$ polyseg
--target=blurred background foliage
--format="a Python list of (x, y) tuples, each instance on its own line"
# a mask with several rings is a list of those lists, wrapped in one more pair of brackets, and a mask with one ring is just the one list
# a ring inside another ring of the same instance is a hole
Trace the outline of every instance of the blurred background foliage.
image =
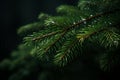
[(1, 27), (0, 32), (0, 37), (1, 35), (0, 41), (0, 45), (1, 55), (3, 56), (0, 56), (0, 60), (1, 60), (5, 57), (9, 56), (10, 52), (14, 49), (15, 49), (16, 45), (21, 41), (21, 39), (17, 34), (17, 32), (16, 32), (19, 27), (26, 24), (37, 21), (38, 14), (42, 12), (54, 15), (56, 14), (55, 10), (57, 6), (61, 5), (62, 4), (70, 4), (74, 5), (76, 4), (78, 0), (0, 0), (0, 29)]

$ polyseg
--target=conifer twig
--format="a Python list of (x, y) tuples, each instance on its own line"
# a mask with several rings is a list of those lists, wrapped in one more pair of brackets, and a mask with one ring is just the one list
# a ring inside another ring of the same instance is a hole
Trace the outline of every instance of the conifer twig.
[(114, 10), (105, 12), (98, 14), (97, 14), (93, 16), (91, 16), (87, 18), (86, 19), (72, 25), (68, 27), (61, 31), (52, 32), (38, 37), (31, 39), (34, 41), (39, 40), (46, 37), (54, 35), (60, 32), (64, 32), (65, 30), (65, 33), (67, 29), (68, 30), (72, 28), (74, 28), (79, 25), (83, 23), (91, 20), (102, 16), (105, 15), (114, 13), (118, 11), (120, 11), (120, 9), (116, 9)]
[(55, 31), (57, 32), (52, 32), (38, 37), (31, 39), (34, 41), (39, 40), (46, 37), (53, 35), (54, 35), (60, 32), (61, 31)]
[(120, 11), (120, 9), (116, 9), (114, 10), (105, 12), (98, 14), (97, 14), (93, 16), (91, 16), (87, 18), (86, 19), (81, 21), (77, 23), (72, 25), (73, 26), (68, 27), (68, 29), (74, 28), (75, 27), (83, 23), (91, 20), (102, 16), (105, 15), (114, 13)]

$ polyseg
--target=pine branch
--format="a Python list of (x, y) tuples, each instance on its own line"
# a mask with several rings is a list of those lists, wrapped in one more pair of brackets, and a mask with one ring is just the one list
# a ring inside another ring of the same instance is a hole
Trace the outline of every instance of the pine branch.
[(93, 15), (95, 16), (90, 16), (90, 17), (83, 20), (77, 23), (72, 25), (73, 26), (68, 27), (68, 29), (73, 28), (74, 28), (85, 22), (87, 22), (93, 19), (101, 17), (107, 15), (118, 12), (120, 11), (120, 9), (115, 9), (115, 10), (104, 12), (99, 14)]
[[(99, 41), (101, 45), (105, 46), (105, 48), (109, 48), (111, 50), (114, 48), (112, 47), (117, 48), (120, 42), (120, 35), (114, 31), (116, 31), (117, 30), (113, 28), (109, 28), (109, 29), (100, 34), (98, 37), (100, 37)], [(100, 36), (101, 35), (103, 36)], [(111, 48), (112, 48), (112, 49), (111, 49)]]
[(108, 72), (115, 68), (115, 66), (120, 64), (120, 60), (118, 59), (120, 59), (120, 55), (117, 53), (107, 52), (103, 54), (102, 54), (98, 57), (97, 58), (99, 64), (101, 69), (104, 71), (108, 71)]
[[(56, 43), (60, 41), (71, 29), (75, 28), (79, 25), (80, 25), (85, 22), (91, 21), (93, 19), (106, 15), (109, 13), (110, 14), (114, 13), (114, 11), (110, 11), (108, 12), (107, 12), (95, 15), (96, 16), (92, 16), (88, 18), (86, 18), (86, 19), (81, 21), (77, 23), (75, 23), (72, 25), (68, 27), (63, 29), (64, 30), (60, 30), (55, 32), (51, 32), (47, 34), (42, 35), (34, 38), (31, 40), (36, 41), (37, 39), (37, 41), (41, 39), (45, 38), (58, 34), (60, 34), (60, 36), (52, 42), (48, 44), (45, 44), (48, 46), (42, 45), (44, 46), (46, 46), (42, 48), (42, 47), (43, 46), (39, 47), (40, 51), (38, 50), (39, 51), (34, 53), (39, 53), (39, 56), (43, 57), (41, 56), (46, 55), (48, 55), (43, 53), (47, 53), (51, 52), (51, 50), (55, 45), (56, 47)], [(88, 37), (93, 35), (99, 32), (101, 32), (107, 29), (107, 28), (98, 27), (96, 30), (92, 30), (94, 31), (88, 34), (84, 35), (82, 39), (84, 38), (88, 38)], [(37, 51), (36, 48), (35, 50)]]
[[(111, 25), (106, 27), (99, 26), (89, 27), (83, 28), (79, 34), (78, 33), (77, 37), (82, 44), (84, 40), (90, 38), (92, 38), (92, 42), (93, 40), (94, 42), (93, 38), (94, 39), (100, 43), (100, 45), (104, 46), (106, 48), (113, 48), (111, 47), (116, 46), (116, 48), (119, 44), (120, 40), (120, 35), (117, 33), (115, 32), (118, 31), (114, 28), (110, 26), (114, 26), (115, 25)], [(96, 37), (98, 38), (95, 38)]]
[[(68, 50), (72, 49), (74, 46), (76, 44), (77, 40), (72, 43), (71, 45), (69, 45), (69, 46), (63, 54), (59, 55), (59, 53), (56, 55), (55, 58), (58, 58), (58, 60), (55, 60), (55, 64), (58, 64), (63, 66), (66, 65), (66, 63), (68, 63), (67, 61), (71, 61), (67, 59), (67, 57), (66, 56), (68, 56), (68, 55), (70, 56), (70, 54), (68, 54)], [(58, 55), (59, 55), (59, 56)], [(73, 56), (72, 57), (73, 57)], [(65, 62), (66, 62), (66, 63)]]
[(82, 29), (78, 35), (77, 33), (77, 37), (81, 43), (86, 39), (96, 34), (104, 31), (110, 28), (106, 27), (96, 26), (94, 27), (87, 27)]
[(57, 32), (52, 32), (38, 37), (34, 38), (33, 37), (33, 41), (39, 40), (46, 37), (54, 35), (62, 31), (55, 31)]
[(62, 33), (59, 38), (55, 40), (51, 45), (50, 43), (50, 47), (49, 45), (45, 50), (45, 54), (53, 45), (55, 45), (57, 41), (58, 41), (65, 35), (66, 31)]
[[(115, 9), (117, 10), (108, 11), (100, 14), (96, 14), (95, 16), (92, 16), (83, 20), (79, 22), (75, 23), (72, 25), (68, 27), (63, 30), (62, 30), (63, 33), (65, 31), (66, 33), (66, 29), (67, 30), (78, 27), (79, 26), (84, 23), (96, 18), (98, 18), (102, 16), (103, 16), (114, 13), (119, 11), (119, 9)], [(53, 32), (40, 36), (36, 38), (32, 39), (33, 41), (37, 40), (50, 36), (54, 35), (60, 32), (62, 31), (58, 31), (57, 32)]]
[(38, 31), (42, 29), (44, 29), (44, 27), (43, 23), (39, 22), (35, 22), (30, 24), (20, 27), (17, 32), (17, 33), (22, 36), (26, 36), (28, 34), (32, 33), (36, 31)]
[(64, 15), (70, 16), (74, 16), (75, 17), (80, 15), (83, 16), (85, 15), (77, 8), (79, 7), (74, 6), (62, 5), (58, 7), (57, 6), (57, 10), (56, 8), (57, 13)]
[[(33, 54), (33, 55), (37, 55), (38, 58), (42, 60), (43, 58), (45, 58), (45, 56), (49, 55), (50, 54), (51, 56), (52, 54), (56, 53), (56, 50), (61, 46), (61, 44), (66, 40), (63, 38), (64, 36), (67, 37), (65, 36), (65, 32), (60, 34), (57, 34), (53, 36), (43, 40), (40, 42), (40, 46), (39, 43), (36, 44), (36, 47), (33, 50), (31, 54)], [(50, 54), (51, 52), (52, 54)], [(49, 53), (49, 54), (48, 53)]]
[(64, 43), (60, 50), (57, 51), (57, 53), (54, 58), (54, 63), (57, 65), (61, 66), (61, 67), (66, 65), (68, 63), (74, 58), (78, 55), (78, 52), (81, 53), (79, 43), (76, 43), (79, 41), (76, 39), (70, 39), (72, 40), (67, 40), (65, 43), (65, 45)]

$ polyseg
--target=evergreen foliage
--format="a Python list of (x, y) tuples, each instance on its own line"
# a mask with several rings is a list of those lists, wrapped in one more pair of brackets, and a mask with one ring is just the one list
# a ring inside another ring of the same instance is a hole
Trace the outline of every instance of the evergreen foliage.
[[(43, 65), (52, 68), (63, 68), (67, 66), (69, 66), (75, 62), (76, 62), (76, 59), (80, 58), (84, 60), (89, 60), (95, 64), (97, 64), (100, 69), (104, 71), (110, 71), (115, 68), (119, 63), (120, 65), (120, 56), (119, 52), (120, 46), (120, 24), (119, 26), (120, 20), (120, 15), (119, 17), (120, 12), (119, 3), (120, 5), (120, 0), (80, 0), (77, 6), (62, 5), (55, 9), (57, 10), (58, 16), (52, 16), (47, 14), (41, 13), (38, 17), (38, 22), (31, 23), (27, 25), (23, 26), (18, 29), (18, 34), (24, 37), (24, 41), (17, 51), (13, 52), (11, 58), (12, 59), (7, 59), (2, 62), (1, 61), (0, 67), (3, 68), (7, 68), (10, 70), (17, 69), (15, 68), (20, 68), (17, 74), (13, 74), (10, 78), (10, 80), (17, 80), (13, 78), (20, 73), (24, 72), (22, 76), (27, 75), (28, 75), (33, 72), (35, 68), (39, 69), (39, 67), (37, 66)], [(20, 71), (23, 69), (19, 67), (21, 66), (25, 67), (25, 71)], [(21, 77), (20, 79), (16, 79), (19, 80), (23, 80)], [(49, 80), (47, 79), (39, 79), (42, 80)], [(65, 79), (60, 79), (63, 80)]]

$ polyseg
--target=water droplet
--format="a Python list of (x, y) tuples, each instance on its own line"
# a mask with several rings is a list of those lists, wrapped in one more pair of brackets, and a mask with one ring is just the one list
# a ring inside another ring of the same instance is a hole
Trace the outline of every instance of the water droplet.
[(85, 21), (85, 18), (82, 18), (83, 21)]
[(86, 24), (86, 21), (84, 21), (84, 24)]
[(119, 42), (118, 44), (118, 41), (114, 41), (114, 45), (117, 46), (118, 46)]
[(111, 25), (113, 23), (110, 22), (109, 24)]
[(75, 22), (72, 24), (77, 24)]
[(94, 15), (89, 15), (92, 17)]
[(52, 21), (50, 22), (53, 24), (56, 22)]

